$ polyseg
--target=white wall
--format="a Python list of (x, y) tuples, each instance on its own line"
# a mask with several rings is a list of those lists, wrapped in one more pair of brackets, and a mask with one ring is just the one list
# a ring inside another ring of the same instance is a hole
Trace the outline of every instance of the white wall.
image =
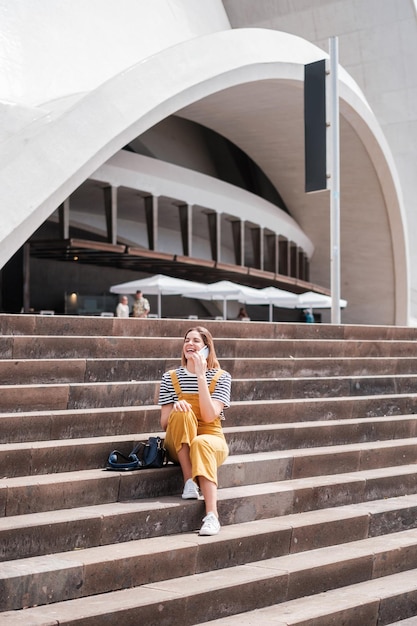
[(203, 13), (200, 3), (193, 0), (0, 0), (0, 101), (31, 107), (50, 107), (52, 101), (91, 90), (135, 63), (182, 41), (230, 27), (222, 3), (218, 0), (206, 0)]
[[(411, 315), (417, 318), (417, 179), (416, 175), (417, 149), (417, 12), (415, 0), (304, 0), (300, 2), (284, 2), (280, 0), (223, 0), (232, 28), (253, 27), (270, 28), (300, 36), (329, 52), (329, 37), (337, 36), (339, 40), (339, 61), (362, 89), (383, 131), (393, 155), (401, 185), (407, 221), (408, 247), (409, 254)], [(381, 271), (380, 278), (382, 284), (386, 278)]]
[[(66, 197), (125, 144), (168, 116), (193, 104), (205, 123), (212, 116), (215, 129), (236, 124), (238, 134), (254, 128), (253, 123), (244, 124), (237, 114), (246, 115), (249, 108), (238, 87), (249, 86), (257, 96), (271, 78), (281, 81), (281, 93), (286, 92), (290, 98), (288, 110), (293, 114), (291, 89), (284, 89), (301, 72), (303, 63), (321, 58), (321, 51), (302, 39), (266, 31), (231, 31), (221, 3), (215, 0), (59, 0), (0, 0), (0, 16), (4, 35), (0, 43), (0, 125), (4, 138), (9, 132), (9, 140), (0, 157), (0, 260), (2, 265)], [(265, 172), (283, 171), (282, 176), (294, 181), (284, 168), (290, 154), (276, 151), (280, 143), (271, 143), (271, 125), (267, 122), (268, 134), (247, 136), (248, 144), (257, 148), (258, 160)], [(218, 119), (214, 119), (212, 106), (201, 107), (201, 102), (220, 93)], [(251, 110), (263, 122), (268, 101), (259, 100)], [(298, 167), (301, 162), (301, 145), (288, 140), (287, 145), (297, 149)], [(297, 215), (293, 213), (304, 231), (308, 232)], [(233, 93), (239, 101), (232, 107)], [(302, 212), (304, 204), (293, 202)], [(252, 3), (252, 7), (274, 3)], [(318, 1), (318, 5), (335, 5)], [(70, 102), (74, 105), (63, 111)], [(24, 130), (19, 134), (19, 123)], [(278, 159), (282, 153), (283, 165)], [(398, 211), (393, 212), (401, 221)]]

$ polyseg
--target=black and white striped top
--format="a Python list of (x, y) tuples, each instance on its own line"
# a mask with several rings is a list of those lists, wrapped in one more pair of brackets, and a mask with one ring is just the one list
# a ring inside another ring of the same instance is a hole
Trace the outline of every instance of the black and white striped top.
[[(211, 396), (212, 398), (220, 401), (224, 404), (224, 408), (230, 407), (231, 375), (224, 370), (216, 384), (215, 389)], [(180, 386), (183, 393), (198, 393), (198, 388), (197, 375), (190, 373), (185, 367), (180, 367), (175, 370), (177, 375)], [(178, 400), (169, 372), (165, 372), (161, 381), (158, 404), (163, 405), (172, 403)], [(218, 370), (214, 369), (210, 369), (205, 373), (208, 386), (215, 374)]]

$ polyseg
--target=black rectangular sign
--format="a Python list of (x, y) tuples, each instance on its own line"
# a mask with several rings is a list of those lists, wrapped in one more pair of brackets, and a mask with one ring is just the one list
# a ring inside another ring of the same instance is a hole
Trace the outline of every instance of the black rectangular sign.
[(305, 65), (304, 88), (304, 114), (305, 136), (305, 192), (311, 192), (327, 189), (326, 139), (326, 74), (325, 59)]

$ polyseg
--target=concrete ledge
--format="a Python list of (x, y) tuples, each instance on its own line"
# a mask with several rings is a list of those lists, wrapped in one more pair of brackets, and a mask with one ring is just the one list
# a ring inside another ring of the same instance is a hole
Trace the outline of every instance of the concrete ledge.
[[(0, 360), (0, 385), (21, 384), (35, 384), (117, 382), (138, 381), (142, 380), (159, 382), (164, 372), (178, 366), (179, 359), (154, 358), (96, 359), (77, 359), (28, 359), (14, 360), (6, 359)], [(415, 374), (417, 367), (417, 358), (412, 357), (358, 358), (272, 358), (256, 358), (236, 359), (228, 357), (222, 359), (222, 366), (236, 379), (251, 379), (255, 374), (257, 378), (295, 378), (363, 376), (384, 376)]]
[[(65, 604), (43, 605), (44, 618), (49, 619), (58, 612), (62, 623), (69, 623), (69, 619), (85, 619), (102, 616), (112, 612), (117, 601), (119, 607), (118, 614), (130, 616), (133, 607), (146, 614), (148, 623), (155, 623), (160, 616), (168, 613), (173, 605), (176, 617), (192, 610), (193, 620), (211, 619), (273, 605), (279, 615), (279, 603), (287, 603), (304, 596), (310, 597), (340, 587), (352, 592), (354, 587), (358, 594), (370, 583), (375, 595), (379, 595), (379, 616), (382, 623), (387, 623), (388, 614), (395, 615), (394, 606), (402, 605), (403, 612), (410, 607), (417, 596), (417, 530), (412, 530), (385, 537), (364, 540), (319, 549), (306, 553), (292, 554), (201, 573), (193, 572), (187, 576), (180, 572), (180, 577), (162, 581), (158, 575), (148, 583), (140, 581), (140, 573), (133, 576), (130, 582), (131, 589), (110, 592), (95, 599), (87, 596)], [(191, 545), (182, 549), (185, 563), (194, 562)], [(40, 608), (26, 609), (26, 617), (30, 620), (32, 613), (36, 616)], [(385, 577), (380, 578), (380, 566), (384, 563)], [(408, 566), (409, 571), (398, 574), (397, 570), (402, 570)], [(340, 595), (342, 590), (338, 589), (335, 595)], [(413, 572), (415, 581), (410, 580)], [(334, 602), (331, 612), (335, 612)]]
[[(152, 406), (158, 401), (159, 384), (152, 381), (137, 380), (128, 382), (106, 382), (35, 385), (5, 385), (1, 388), (0, 405), (0, 412), (18, 412), (31, 410), (38, 411), (46, 410), (55, 411), (71, 409), (118, 407), (137, 405)], [(240, 379), (233, 379), (233, 395), (244, 402), (265, 401), (291, 399), (302, 400), (308, 398), (329, 398), (333, 400), (340, 398), (402, 394), (407, 395), (417, 393), (417, 375), (391, 376), (343, 377), (283, 378), (254, 378), (250, 380)]]
[[(0, 358), (26, 359), (41, 358), (135, 358), (139, 356), (147, 358), (160, 358), (161, 352), (169, 359), (179, 359), (181, 354), (182, 337), (136, 336), (131, 337), (121, 336), (106, 336), (90, 335), (86, 336), (24, 335), (15, 335), (2, 338), (3, 348), (0, 344)], [(354, 340), (324, 339), (320, 337), (309, 339), (272, 338), (263, 341), (253, 335), (253, 330), (248, 337), (216, 338), (216, 351), (220, 360), (224, 358), (296, 358), (301, 357), (305, 358), (378, 357), (415, 357), (415, 340)]]
[[(342, 552), (354, 552), (357, 542), (369, 536), (369, 519), (373, 512), (361, 511), (354, 507), (342, 507), (338, 509), (331, 509), (267, 520), (262, 520), (224, 527), (221, 533), (209, 541), (192, 533), (132, 541), (116, 546), (97, 547), (74, 552), (67, 552), (15, 561), (11, 568), (9, 561), (0, 565), (0, 594), (5, 611), (35, 604), (48, 604), (74, 598), (112, 591), (116, 579), (119, 590), (179, 576), (187, 576), (221, 568), (232, 568), (238, 565), (302, 552), (327, 546), (339, 546), (339, 559)], [(388, 564), (392, 568), (403, 558), (408, 546), (413, 547), (415, 559), (415, 529), (411, 534), (402, 532), (400, 537), (391, 536), (380, 538), (368, 547), (375, 552), (374, 572), (377, 576), (379, 564)], [(384, 502), (385, 511), (394, 510), (405, 515), (407, 502), (398, 503), (394, 500)], [(303, 558), (294, 559), (293, 569), (301, 562)], [(344, 543), (347, 535), (351, 544)], [(330, 554), (338, 552), (335, 547)], [(168, 560), (171, 567), (165, 567)], [(387, 553), (382, 552), (386, 546)]]
[[(100, 470), (81, 473), (76, 483), (70, 475), (59, 475), (61, 480), (56, 482), (54, 477), (44, 476), (36, 477), (31, 483), (26, 479), (9, 479), (10, 498), (6, 499), (0, 520), (0, 560), (15, 559), (17, 545), (21, 557), (62, 551), (121, 542), (161, 535), (170, 535), (200, 528), (204, 502), (198, 501), (182, 501), (179, 495), (140, 499), (137, 492), (146, 487), (143, 483), (145, 471), (130, 473), (126, 483), (136, 489), (136, 499), (132, 499), (132, 490), (128, 493), (129, 501), (117, 502), (119, 483), (127, 475), (115, 472), (101, 472), (106, 478), (104, 487), (95, 493), (100, 477)], [(220, 489), (218, 506), (223, 526), (254, 520), (366, 502), (417, 493), (417, 464), (393, 468), (385, 468), (328, 476), (321, 476)], [(179, 474), (167, 468), (155, 472), (179, 483)], [(152, 470), (146, 470), (150, 478)], [(45, 524), (49, 530), (45, 534)]]
[[(240, 402), (234, 402), (227, 411), (224, 429), (235, 452), (253, 449), (247, 445), (249, 440), (245, 429), (260, 426), (270, 426), (277, 428), (294, 428), (294, 435), (300, 437), (301, 428), (310, 429), (313, 439), (317, 422), (324, 422), (330, 437), (332, 428), (337, 426), (336, 433), (351, 428), (365, 438), (373, 439), (374, 428), (378, 429), (381, 438), (385, 439), (390, 430), (395, 429), (396, 437), (417, 436), (417, 394), (395, 395), (346, 398), (330, 398)], [(28, 441), (38, 441), (95, 437), (98, 431), (102, 436), (111, 436), (116, 440), (123, 435), (141, 432), (154, 432), (159, 425), (160, 407), (152, 406), (133, 406), (55, 411), (29, 411), (0, 414), (0, 443), (4, 444)], [(242, 432), (242, 440), (233, 439), (233, 432)], [(347, 441), (339, 439), (335, 442), (343, 443)], [(388, 425), (391, 419), (393, 426)]]
[[(179, 467), (125, 473), (103, 471), (107, 456), (114, 447), (129, 452), (134, 443), (159, 430), (159, 413), (155, 394), (162, 372), (177, 364), (184, 330), (190, 327), (189, 320), (128, 320), (0, 315), (0, 364), (1, 399), (0, 438), (0, 595), (2, 624), (86, 623), (99, 624), (122, 617), (125, 624), (137, 624), (138, 613), (149, 622), (188, 623), (190, 613), (194, 621), (222, 620), (225, 614), (238, 613), (239, 623), (288, 623), (285, 611), (300, 625), (328, 626), (340, 623), (368, 624), (367, 619), (378, 619), (381, 624), (408, 617), (417, 595), (400, 570), (417, 568), (417, 401), (415, 341), (417, 329), (229, 322), (216, 322), (210, 327), (219, 342), (222, 366), (233, 374), (233, 400), (223, 427), (232, 454), (219, 471), (218, 505), (223, 531), (214, 538), (197, 537), (205, 503), (181, 500), (182, 479)], [(263, 618), (251, 612), (264, 603), (273, 606), (274, 614)], [(341, 586), (331, 608), (315, 599), (331, 597), (333, 586)], [(343, 590), (355, 589), (355, 598), (344, 599)], [(365, 586), (383, 579), (381, 588)], [(36, 604), (37, 609), (15, 610)], [(391, 577), (391, 588), (382, 586)]]
[[(286, 602), (250, 612), (213, 620), (209, 622), (200, 622), (200, 626), (251, 626), (262, 623), (277, 626), (330, 626), (337, 624), (365, 625), (370, 624), (388, 624), (402, 626), (403, 622), (391, 621), (399, 614), (410, 614), (414, 612), (417, 593), (417, 569), (401, 573), (332, 590), (313, 596), (309, 596)], [(406, 619), (404, 625), (408, 626)], [(412, 620), (411, 625), (416, 624)]]
[[(226, 436), (231, 454), (219, 471), (220, 482), (222, 486), (281, 480), (306, 476), (343, 473), (357, 470), (417, 463), (417, 438), (410, 435), (406, 438), (399, 438), (401, 432), (393, 433), (397, 438), (390, 438), (392, 427), (387, 433), (378, 430), (378, 422), (369, 425), (369, 429), (374, 428), (373, 440), (361, 441), (357, 431), (351, 423), (344, 429), (345, 423), (340, 425), (341, 433), (337, 434), (337, 425), (327, 430), (325, 422), (303, 429), (300, 425), (262, 428), (228, 429)], [(30, 484), (35, 476), (49, 475), (49, 480), (60, 481), (60, 474), (104, 468), (109, 454), (115, 448), (128, 455), (137, 441), (146, 441), (152, 433), (141, 433), (133, 439), (131, 435), (117, 438), (101, 437), (90, 439), (69, 440), (0, 445), (0, 463), (4, 470), (3, 484), (8, 484), (8, 479), (26, 476)], [(411, 426), (414, 433), (417, 425), (409, 420), (404, 424)], [(161, 475), (154, 472), (155, 478), (159, 480)], [(386, 420), (383, 425), (392, 426)], [(289, 444), (299, 447), (290, 449)], [(333, 445), (328, 444), (331, 436)]]
[[(187, 329), (194, 325), (187, 319), (158, 319), (140, 320), (132, 318), (126, 319), (56, 315), (54, 316), (0, 314), (0, 334), (5, 335), (86, 335), (97, 334), (111, 336), (155, 336), (162, 337), (166, 336), (182, 338)], [(263, 339), (292, 337), (310, 339), (325, 338), (343, 340), (408, 340), (412, 341), (417, 339), (417, 329), (405, 326), (311, 324), (280, 322), (254, 322), (202, 320), (197, 321), (208, 328), (215, 338), (256, 336)]]

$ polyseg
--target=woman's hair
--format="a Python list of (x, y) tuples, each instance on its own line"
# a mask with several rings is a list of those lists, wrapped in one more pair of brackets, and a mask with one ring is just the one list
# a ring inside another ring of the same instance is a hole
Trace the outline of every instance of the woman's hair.
[[(199, 333), (204, 343), (209, 349), (209, 354), (207, 358), (207, 369), (219, 369), (220, 365), (215, 351), (213, 338), (210, 332), (205, 328), (201, 326), (197, 326), (188, 329), (184, 336), (184, 341), (190, 331), (195, 331)], [(183, 351), (182, 350), (181, 363), (184, 367), (187, 362)]]

